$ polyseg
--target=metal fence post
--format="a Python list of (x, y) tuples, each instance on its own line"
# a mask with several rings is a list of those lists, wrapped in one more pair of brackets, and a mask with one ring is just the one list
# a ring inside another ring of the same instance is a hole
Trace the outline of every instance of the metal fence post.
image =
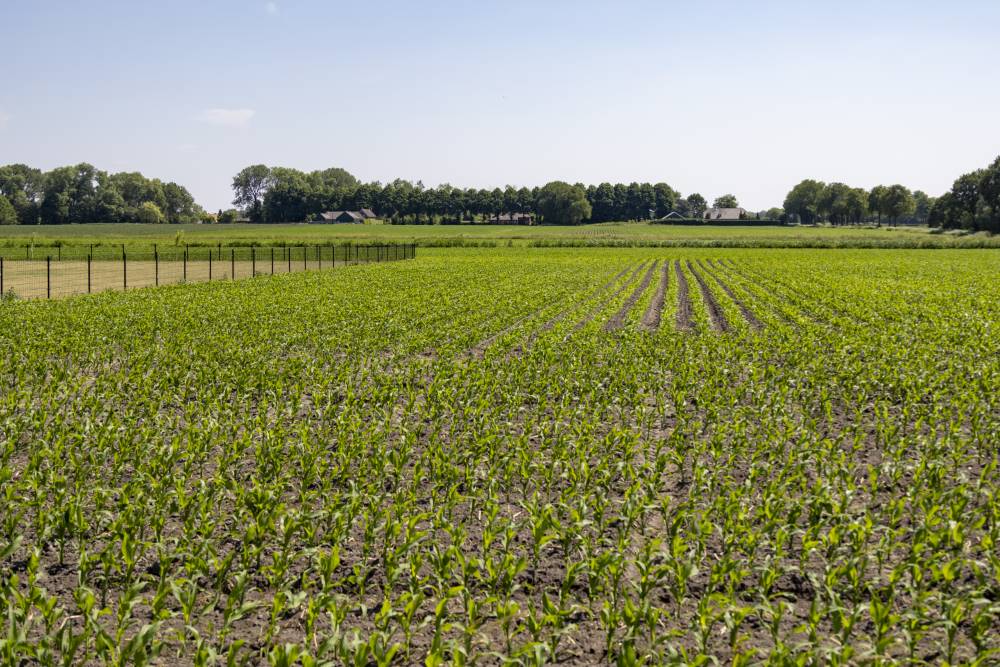
[(285, 251), (288, 271), (290, 274), (292, 269), (291, 262), (291, 257), (290, 248), (286, 245), (284, 249)]
[(251, 254), (252, 272), (251, 277), (256, 277), (256, 264), (255, 247), (251, 246)]
[(47, 298), (51, 299), (51, 257), (47, 255), (46, 259), (47, 279)]
[(307, 255), (308, 255), (306, 246), (302, 245), (303, 253), (303, 270), (306, 271), (308, 270), (307, 259)]
[(187, 283), (187, 262), (188, 258), (186, 245), (182, 257), (182, 263), (183, 267), (182, 280)]
[(87, 291), (89, 295), (92, 291), (91, 269), (92, 259), (92, 253), (88, 254), (87, 261)]
[(122, 248), (123, 272), (123, 290), (127, 292), (127, 258), (125, 249), (124, 244)]
[(154, 243), (154, 256), (155, 286), (159, 287), (159, 274), (158, 251), (156, 246)]
[(210, 246), (208, 252), (208, 279), (210, 283), (212, 280), (212, 254)]
[(317, 255), (317, 259), (318, 269), (322, 270), (322, 248), (321, 244), (316, 246)]
[(236, 279), (235, 270), (235, 249), (231, 247), (231, 279), (234, 280)]
[(335, 262), (336, 246), (332, 244), (331, 245), (331, 268), (335, 268)]
[(275, 272), (274, 255), (274, 249), (273, 245), (270, 249), (271, 271), (271, 275), (273, 276)]
[(3, 295), (4, 289), (4, 260), (2, 256), (0, 256), (0, 297), (4, 296)]

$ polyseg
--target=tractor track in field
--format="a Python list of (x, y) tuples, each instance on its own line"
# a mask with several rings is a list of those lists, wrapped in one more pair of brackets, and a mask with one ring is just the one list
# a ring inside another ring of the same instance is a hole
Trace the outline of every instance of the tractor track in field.
[(654, 260), (640, 283), (628, 298), (619, 310), (612, 318), (608, 320), (604, 327), (605, 332), (609, 332), (623, 327), (628, 314), (645, 292), (651, 282), (659, 260)]
[(718, 302), (700, 273), (695, 269), (690, 260), (687, 260), (687, 266), (697, 282), (708, 312), (711, 322), (711, 326), (715, 331), (722, 332), (729, 332), (730, 326)]
[(578, 331), (594, 320), (601, 311), (627, 288), (634, 283), (645, 266), (647, 262), (645, 260), (640, 263), (626, 280), (609, 296), (588, 312), (588, 314), (574, 326), (573, 332)]
[[(738, 307), (744, 319), (752, 329), (758, 331), (763, 329), (764, 325), (756, 316), (722, 279), (706, 264), (699, 260), (697, 262), (707, 276), (708, 274)], [(709, 260), (708, 261), (714, 268), (714, 264)]]
[(690, 331), (693, 327), (693, 306), (690, 298), (688, 284), (681, 267), (679, 260), (675, 260), (674, 267), (678, 288), (678, 305), (676, 317), (676, 328), (680, 331)]
[(644, 314), (640, 324), (640, 328), (647, 331), (655, 331), (660, 326), (666, 293), (669, 285), (669, 272), (670, 264), (669, 260), (664, 260), (662, 266), (660, 280), (652, 301)]

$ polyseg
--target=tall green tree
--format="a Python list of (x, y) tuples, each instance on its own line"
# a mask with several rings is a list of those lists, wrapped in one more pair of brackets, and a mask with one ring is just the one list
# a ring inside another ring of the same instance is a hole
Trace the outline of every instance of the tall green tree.
[(881, 226), (882, 220), (882, 216), (886, 214), (886, 199), (888, 187), (881, 185), (877, 185), (870, 190), (868, 201), (869, 210), (877, 215), (877, 225)]
[(716, 198), (713, 204), (713, 207), (718, 208), (739, 208), (739, 203), (734, 194), (725, 194)]
[(679, 197), (679, 193), (666, 183), (661, 182), (653, 185), (655, 208), (655, 217), (661, 218), (674, 210)]
[(825, 188), (824, 182), (809, 179), (805, 179), (792, 188), (786, 197), (783, 206), (786, 214), (796, 216), (802, 224), (814, 224), (818, 219), (820, 208), (820, 199)]
[(587, 199), (584, 189), (561, 181), (555, 181), (547, 184), (539, 190), (537, 201), (537, 209), (547, 223), (562, 224), (577, 224), (590, 217), (592, 210), (591, 206)]
[(19, 224), (37, 224), (39, 220), (39, 209), (45, 188), (45, 178), (42, 171), (23, 164), (13, 164), (0, 167), (0, 194), (6, 198), (16, 211)]
[(882, 211), (890, 220), (894, 227), (900, 218), (912, 214), (915, 210), (916, 205), (912, 193), (904, 185), (897, 184), (888, 187), (882, 200)]
[(0, 194), (0, 225), (14, 225), (18, 223), (18, 219), (17, 212), (14, 207), (6, 197)]
[(697, 218), (702, 218), (707, 208), (707, 201), (700, 193), (691, 193), (686, 198), (688, 210), (688, 217)]
[(270, 168), (262, 164), (248, 166), (241, 171), (233, 178), (232, 187), (234, 194), (233, 205), (244, 208), (253, 222), (263, 222), (263, 198), (273, 182)]

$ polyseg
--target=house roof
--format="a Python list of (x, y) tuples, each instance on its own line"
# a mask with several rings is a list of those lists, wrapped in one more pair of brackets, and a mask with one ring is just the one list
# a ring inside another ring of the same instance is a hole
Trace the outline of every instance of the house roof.
[(354, 211), (328, 211), (319, 214), (320, 219), (328, 221), (335, 221), (341, 218), (345, 215), (356, 221), (364, 220), (366, 217), (363, 213)]
[(377, 217), (375, 213), (370, 209), (363, 208), (359, 211), (361, 215), (367, 218), (373, 218)]
[(742, 214), (746, 213), (745, 209), (741, 208), (717, 208), (713, 207), (706, 210), (704, 216), (706, 219), (719, 220), (739, 220)]

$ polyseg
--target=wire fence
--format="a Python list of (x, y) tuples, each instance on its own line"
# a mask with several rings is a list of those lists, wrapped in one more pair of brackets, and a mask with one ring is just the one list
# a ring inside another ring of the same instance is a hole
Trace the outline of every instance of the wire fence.
[(415, 244), (401, 245), (378, 245), (239, 247), (198, 247), (140, 248), (124, 246), (116, 247), (61, 247), (54, 253), (55, 248), (45, 248), (46, 254), (41, 257), (38, 248), (30, 250), (25, 258), (19, 249), (0, 254), (0, 299), (48, 299), (113, 290), (124, 290), (173, 284), (233, 280), (260, 276), (330, 269), (342, 266), (413, 259), (416, 252)]

